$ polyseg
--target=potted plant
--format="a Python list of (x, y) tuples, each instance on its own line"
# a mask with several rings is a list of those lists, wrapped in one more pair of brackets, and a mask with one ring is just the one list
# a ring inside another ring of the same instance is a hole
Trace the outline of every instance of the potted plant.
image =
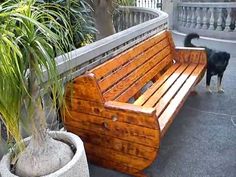
[[(58, 77), (56, 64), (54, 59), (56, 55), (61, 54), (70, 49), (72, 43), (72, 37), (70, 25), (68, 22), (68, 11), (55, 3), (43, 3), (33, 0), (8, 0), (0, 5), (0, 103), (0, 115), (11, 137), (15, 139), (16, 143), (14, 150), (20, 149), (20, 153), (15, 155), (14, 174), (10, 171), (10, 165), (14, 152), (3, 157), (0, 167), (0, 172), (2, 177), (17, 176), (78, 176), (89, 176), (88, 172), (88, 168), (82, 142), (77, 142), (73, 139), (78, 137), (69, 133), (57, 132), (48, 133), (47, 129), (46, 120), (41, 98), (46, 93), (52, 93), (53, 107), (63, 106), (63, 85)], [(23, 141), (19, 132), (19, 122), (28, 123), (31, 127), (32, 133), (32, 137)], [(78, 165), (80, 162), (82, 166), (82, 175), (78, 172), (72, 171), (80, 167), (72, 167), (69, 165)], [(27, 108), (24, 114), (21, 111), (24, 104)], [(76, 150), (74, 152), (70, 145), (75, 146)], [(23, 147), (26, 142), (26, 148)]]

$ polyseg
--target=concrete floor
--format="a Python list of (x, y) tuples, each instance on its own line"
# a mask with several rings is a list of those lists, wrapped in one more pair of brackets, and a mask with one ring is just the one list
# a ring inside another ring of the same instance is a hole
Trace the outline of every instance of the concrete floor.
[[(159, 156), (151, 166), (144, 171), (150, 177), (236, 177), (236, 57), (233, 53), (229, 65), (224, 75), (223, 82), (225, 93), (221, 94), (214, 92), (211, 94), (205, 93), (205, 77), (197, 87), (198, 95), (189, 97), (187, 101), (164, 137), (162, 142)], [(118, 172), (98, 167), (91, 164), (89, 164), (91, 177), (127, 177), (129, 176)], [(211, 85), (214, 91), (216, 87), (216, 78), (213, 78)], [(177, 39), (176, 43), (180, 44), (182, 42)]]

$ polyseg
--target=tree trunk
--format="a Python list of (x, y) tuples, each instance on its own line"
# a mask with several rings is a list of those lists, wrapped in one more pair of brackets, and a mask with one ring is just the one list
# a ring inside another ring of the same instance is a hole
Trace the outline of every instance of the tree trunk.
[(32, 121), (32, 137), (28, 145), (24, 151), (20, 154), (18, 160), (16, 164), (16, 174), (19, 176), (32, 176), (30, 177), (43, 176), (51, 173), (61, 168), (69, 162), (73, 158), (73, 153), (70, 147), (66, 144), (62, 142), (53, 139), (48, 135), (47, 130), (46, 120), (45, 113), (42, 106), (40, 94), (40, 86), (37, 80), (37, 73), (35, 67), (38, 63), (35, 60), (34, 56), (31, 53), (30, 64), (29, 89), (30, 99), (29, 110), (30, 108), (30, 115), (28, 115)]
[(115, 33), (115, 29), (113, 23), (113, 10), (114, 12), (113, 4), (112, 0), (89, 0), (89, 3), (93, 9), (93, 16), (95, 20), (95, 26), (98, 31), (96, 38), (98, 40), (106, 37)]

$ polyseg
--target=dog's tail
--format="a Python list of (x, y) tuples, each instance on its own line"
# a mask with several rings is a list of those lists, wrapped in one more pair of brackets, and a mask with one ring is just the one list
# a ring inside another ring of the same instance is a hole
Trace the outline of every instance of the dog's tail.
[(191, 43), (191, 40), (197, 38), (198, 40), (199, 36), (197, 33), (191, 33), (189, 34), (185, 37), (184, 44), (185, 47), (198, 47), (196, 46)]

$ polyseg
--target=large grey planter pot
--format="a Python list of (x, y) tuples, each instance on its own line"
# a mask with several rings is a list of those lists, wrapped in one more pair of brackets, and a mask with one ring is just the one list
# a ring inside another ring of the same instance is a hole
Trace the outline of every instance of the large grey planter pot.
[[(71, 161), (62, 168), (55, 172), (48, 175), (42, 177), (89, 177), (89, 171), (88, 167), (87, 160), (84, 148), (83, 143), (79, 137), (71, 133), (62, 131), (52, 131), (51, 133), (50, 131), (50, 136), (56, 139), (65, 141), (66, 142), (71, 143), (76, 149), (75, 155), (74, 156)], [(4, 156), (3, 157), (0, 163), (0, 171), (1, 177), (17, 177), (17, 176), (11, 173), (10, 170), (10, 160), (11, 154), (9, 153)], [(23, 141), (27, 142), (31, 138), (27, 138)]]

